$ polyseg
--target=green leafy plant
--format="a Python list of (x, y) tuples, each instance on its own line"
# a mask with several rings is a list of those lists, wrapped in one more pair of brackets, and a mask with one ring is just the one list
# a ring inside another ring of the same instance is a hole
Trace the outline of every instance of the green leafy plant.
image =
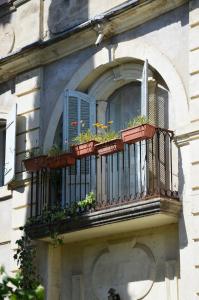
[(109, 141), (119, 138), (119, 134), (117, 132), (113, 131), (107, 131), (107, 132), (96, 135), (96, 139), (95, 140), (100, 143), (108, 142)]
[(85, 199), (84, 200), (80, 200), (77, 204), (78, 207), (83, 208), (88, 207), (86, 206), (92, 205), (92, 207), (95, 203), (95, 196), (94, 192), (91, 192), (87, 194)]
[[(115, 130), (111, 130), (111, 126), (113, 123), (113, 121), (111, 121), (107, 122), (107, 125), (99, 122), (98, 122), (92, 125), (97, 128), (97, 132), (96, 134), (92, 133), (90, 129), (86, 130), (86, 131), (81, 133), (73, 139), (73, 141), (75, 144), (79, 144), (91, 141), (92, 140), (93, 140), (100, 143), (107, 142), (111, 140), (119, 138), (119, 133), (114, 131)], [(78, 124), (78, 122), (72, 122), (71, 125), (73, 126), (77, 126)]]
[(100, 143), (102, 143), (110, 141), (114, 139), (120, 138), (119, 137), (119, 133), (111, 129), (111, 125), (113, 124), (113, 121), (109, 121), (106, 126), (105, 124), (99, 122), (93, 125), (96, 127), (97, 127), (98, 131), (95, 137), (95, 140)]
[(96, 140), (96, 135), (94, 133), (93, 134), (89, 128), (88, 130), (85, 130), (87, 131), (81, 133), (76, 137), (73, 139), (73, 141), (75, 144), (79, 144), (88, 142), (92, 140)]
[(26, 227), (20, 227), (20, 231), (21, 229), (23, 231), (23, 235), (20, 239), (16, 241), (17, 247), (16, 254), (15, 252), (14, 259), (16, 260), (20, 270), (21, 270), (21, 275), (23, 279), (24, 277), (24, 281), (22, 281), (22, 287), (26, 289), (34, 289), (39, 283), (39, 279), (36, 273), (35, 264), (36, 249), (34, 244), (33, 244), (26, 231)]
[(54, 144), (48, 151), (48, 153), (47, 153), (49, 157), (57, 156), (63, 153), (63, 151), (58, 145)]
[(95, 194), (91, 192), (87, 194), (85, 199), (73, 204), (70, 208), (62, 208), (58, 205), (53, 207), (49, 210), (45, 209), (40, 216), (34, 217), (29, 218), (26, 223), (24, 227), (19, 227), (23, 232), (22, 237), (16, 241), (17, 249), (14, 258), (16, 260), (19, 267), (20, 271), (15, 277), (10, 277), (6, 275), (3, 268), (0, 269), (0, 275), (2, 275), (2, 283), (0, 283), (0, 300), (6, 298), (13, 300), (44, 300), (44, 289), (36, 272), (35, 264), (36, 250), (36, 245), (34, 244), (29, 236), (28, 230), (32, 225), (41, 224), (45, 224), (49, 226), (49, 230), (52, 243), (55, 247), (63, 244), (63, 239), (59, 233), (59, 227), (60, 221), (64, 220), (72, 215), (75, 216), (77, 213), (78, 208), (84, 208), (88, 206), (95, 206)]
[(44, 154), (41, 148), (33, 148), (31, 149), (26, 152), (25, 159), (27, 159), (37, 157), (43, 155), (44, 155)]
[(15, 300), (44, 300), (45, 295), (44, 291), (44, 287), (42, 285), (38, 284), (31, 288), (31, 287), (28, 288), (24, 286), (25, 279), (20, 271), (13, 277), (7, 275), (5, 271), (4, 267), (0, 267), (0, 275), (1, 279), (0, 286), (0, 300), (6, 299)]
[(134, 127), (144, 124), (149, 124), (149, 120), (146, 116), (140, 115), (137, 116), (132, 119), (128, 121), (127, 127)]
[(63, 209), (58, 206), (54, 206), (56, 207), (53, 207), (49, 210), (43, 210), (42, 214), (36, 217), (29, 218), (29, 219), (26, 224), (26, 227), (28, 227), (32, 225), (33, 224), (45, 224), (49, 226), (49, 231), (52, 245), (56, 247), (57, 246), (63, 244), (63, 238), (60, 236), (59, 231), (59, 222), (66, 219), (67, 215), (68, 215), (68, 211), (67, 209)]

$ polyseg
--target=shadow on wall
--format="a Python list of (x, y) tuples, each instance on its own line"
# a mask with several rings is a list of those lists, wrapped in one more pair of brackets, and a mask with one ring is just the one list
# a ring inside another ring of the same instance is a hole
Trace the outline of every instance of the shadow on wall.
[(12, 4), (13, 1), (4, 0), (0, 0), (0, 28), (3, 24), (3, 26), (6, 26), (6, 24), (10, 23), (11, 15), (11, 13), (9, 13), (9, 7), (13, 5)]
[[(16, 180), (20, 184), (15, 187), (15, 195), (18, 194), (16, 197), (20, 199), (25, 199), (25, 205), (20, 207), (18, 210), (21, 214), (24, 209), (25, 220), (28, 220), (31, 213), (31, 209), (30, 205), (31, 201), (31, 188), (30, 184), (21, 186), (20, 182), (22, 178), (26, 178), (27, 181), (31, 179), (31, 174), (25, 171), (24, 164), (23, 166), (22, 160), (27, 158), (28, 151), (41, 148), (40, 134), (39, 127), (41, 115), (40, 112), (40, 88), (42, 88), (42, 83), (39, 69), (36, 69), (20, 75), (19, 75), (15, 83), (17, 85), (19, 90), (21, 85), (23, 90), (23, 83), (27, 82), (27, 90), (23, 91), (29, 94), (27, 95), (18, 96), (17, 107), (17, 127), (16, 150)], [(37, 270), (40, 275), (42, 285), (44, 285), (47, 289), (47, 278), (46, 274), (47, 266), (47, 257), (48, 247), (47, 243), (41, 242), (37, 242), (38, 247), (36, 247), (36, 256), (39, 262), (37, 265)], [(33, 92), (29, 92), (32, 88)], [(35, 189), (34, 191), (34, 198), (35, 196)]]
[[(179, 148), (178, 155), (178, 166), (179, 174), (178, 172), (179, 184), (179, 196), (182, 200), (185, 187), (185, 180), (183, 168), (182, 163), (182, 158), (181, 151)], [(180, 222), (181, 224), (181, 230), (179, 238), (180, 248), (181, 249), (183, 249), (187, 247), (188, 243), (188, 239), (187, 235), (185, 219), (184, 214), (182, 211)]]
[(84, 22), (88, 19), (88, 0), (52, 0), (49, 9), (48, 21), (48, 25), (51, 37), (52, 36), (58, 34), (67, 30), (75, 26)]
[(12, 12), (13, 10), (11, 9), (13, 1), (4, 0), (0, 0), (0, 58), (5, 56), (12, 51), (14, 44), (14, 31), (12, 25), (11, 27)]

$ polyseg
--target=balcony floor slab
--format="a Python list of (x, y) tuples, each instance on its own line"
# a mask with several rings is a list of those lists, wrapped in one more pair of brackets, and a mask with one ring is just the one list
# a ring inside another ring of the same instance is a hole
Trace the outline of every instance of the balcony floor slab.
[[(120, 205), (89, 213), (81, 215), (77, 217), (60, 221), (58, 226), (59, 232), (62, 236), (65, 243), (87, 240), (93, 238), (105, 237), (114, 234), (119, 234), (166, 225), (179, 222), (178, 221), (181, 210), (181, 203), (177, 200), (160, 197), (151, 199), (140, 201), (125, 205)], [(29, 229), (29, 235), (34, 239), (41, 239), (46, 241), (50, 241), (49, 234), (49, 226), (45, 224), (33, 225)]]

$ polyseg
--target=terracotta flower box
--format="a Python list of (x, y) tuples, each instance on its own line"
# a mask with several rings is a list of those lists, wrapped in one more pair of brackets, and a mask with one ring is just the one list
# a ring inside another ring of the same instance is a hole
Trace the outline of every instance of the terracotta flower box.
[(35, 172), (40, 170), (41, 169), (46, 167), (46, 161), (47, 157), (46, 155), (42, 155), (40, 156), (39, 156), (31, 158), (24, 160), (23, 161), (24, 165), (26, 170), (30, 172)]
[(71, 147), (73, 155), (77, 158), (80, 158), (96, 154), (96, 152), (95, 145), (99, 143), (93, 140), (91, 141), (76, 145), (74, 145)]
[(70, 153), (64, 153), (62, 154), (50, 157), (48, 157), (46, 161), (47, 161), (47, 167), (51, 169), (62, 168), (76, 164), (75, 163), (75, 157)]
[(120, 139), (116, 139), (106, 142), (100, 143), (94, 146), (96, 150), (98, 155), (103, 156), (109, 155), (114, 153), (122, 151), (124, 149), (124, 145), (122, 140)]
[(143, 124), (138, 126), (129, 128), (126, 129), (121, 131), (122, 137), (123, 142), (126, 143), (130, 144), (147, 139), (149, 139), (153, 137), (155, 133), (156, 129), (156, 127), (152, 125), (148, 124)]

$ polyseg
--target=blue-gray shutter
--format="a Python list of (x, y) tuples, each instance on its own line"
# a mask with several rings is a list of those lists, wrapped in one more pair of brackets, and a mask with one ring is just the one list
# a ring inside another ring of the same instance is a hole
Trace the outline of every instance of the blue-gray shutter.
[[(73, 144), (73, 140), (79, 133), (87, 131), (90, 127), (91, 131), (95, 131), (95, 127), (93, 125), (96, 121), (96, 103), (95, 99), (86, 94), (76, 91), (66, 90), (65, 95), (64, 105), (63, 122), (63, 145), (64, 149), (70, 149), (70, 145)], [(86, 157), (86, 165), (85, 163), (85, 159), (77, 160), (76, 163), (76, 168), (72, 167), (70, 171), (71, 177), (69, 181), (69, 172), (67, 173), (66, 180), (66, 189), (63, 193), (63, 195), (68, 195), (69, 182), (73, 185), (76, 184), (76, 192), (72, 188), (71, 195), (71, 201), (78, 201), (85, 198), (86, 195), (83, 194), (84, 189), (85, 185), (81, 180), (81, 176), (86, 173), (86, 180), (87, 188), (89, 185), (89, 179), (91, 176), (94, 177), (96, 175), (90, 175), (90, 172), (94, 173), (93, 166), (94, 168), (93, 157), (91, 165), (92, 165), (91, 170), (89, 170), (89, 164)], [(94, 179), (92, 185), (92, 190), (95, 191)], [(71, 123), (73, 122), (77, 122), (77, 126), (72, 126)], [(66, 198), (66, 202), (70, 202), (68, 198)], [(81, 189), (81, 195), (79, 194)], [(84, 126), (81, 125), (84, 124)]]
[(4, 180), (4, 185), (5, 185), (12, 181), (14, 177), (15, 173), (15, 158), (16, 138), (16, 103), (12, 108), (8, 115), (6, 126), (6, 140), (5, 157), (5, 161)]
[[(63, 120), (63, 146), (66, 150), (73, 143), (72, 141), (74, 137), (90, 128), (92, 132), (95, 130), (93, 126), (96, 121), (96, 103), (95, 99), (86, 94), (76, 91), (66, 90), (65, 95), (64, 107)], [(71, 123), (73, 122), (77, 122), (77, 126), (72, 126)], [(84, 124), (84, 126), (81, 125)]]

